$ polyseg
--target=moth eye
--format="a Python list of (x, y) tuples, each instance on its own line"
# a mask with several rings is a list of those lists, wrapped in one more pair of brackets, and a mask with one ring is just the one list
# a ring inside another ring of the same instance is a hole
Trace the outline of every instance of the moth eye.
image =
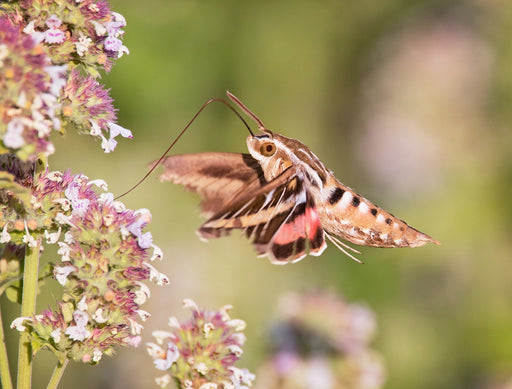
[(260, 153), (264, 156), (269, 157), (273, 155), (276, 151), (276, 147), (274, 143), (270, 142), (264, 142), (260, 147)]

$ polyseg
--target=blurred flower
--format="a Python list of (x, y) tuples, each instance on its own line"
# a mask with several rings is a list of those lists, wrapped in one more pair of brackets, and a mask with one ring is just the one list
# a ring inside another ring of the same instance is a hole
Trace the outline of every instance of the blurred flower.
[(225, 306), (216, 312), (206, 311), (200, 311), (192, 300), (188, 299), (184, 301), (184, 307), (192, 310), (193, 316), (191, 320), (181, 325), (175, 317), (169, 319), (170, 332), (156, 330), (153, 334), (157, 343), (147, 343), (148, 354), (154, 359), (155, 367), (169, 373), (157, 379), (157, 384), (161, 387), (165, 387), (170, 381), (170, 375), (180, 388), (205, 389), (209, 388), (228, 389), (241, 389), (251, 387), (255, 376), (246, 369), (237, 368), (233, 365), (241, 356), (245, 337), (242, 332), (246, 325), (242, 320), (230, 319), (227, 312), (232, 306)]
[(486, 144), (492, 137), (488, 136), (489, 123), (485, 119), (488, 102), (492, 64), (493, 60), (489, 42), (470, 26), (474, 23), (462, 12), (448, 11), (433, 18), (427, 13), (421, 13), (404, 27), (382, 39), (373, 56), (373, 67), (364, 80), (361, 119), (362, 132), (357, 136), (360, 141), (358, 148), (360, 160), (374, 180), (392, 196), (413, 196), (441, 185), (446, 172), (451, 168), (463, 163), (466, 168), (470, 159), (484, 163), (493, 159), (484, 150), (494, 150)]
[(9, 151), (14, 152), (23, 160), (35, 160), (38, 154), (51, 155), (54, 151), (53, 144), (48, 140), (52, 130), (59, 130), (61, 126), (60, 120), (56, 115), (56, 111), (59, 107), (58, 100), (61, 89), (65, 82), (67, 66), (50, 66), (50, 62), (32, 38), (23, 34), (16, 25), (12, 24), (8, 18), (0, 16), (0, 53), (3, 66), (0, 67), (0, 129), (0, 154)]
[[(139, 307), (149, 296), (149, 289), (142, 282), (153, 278), (165, 285), (169, 280), (148, 263), (156, 246), (144, 244), (140, 236), (127, 232), (132, 224), (137, 224), (140, 234), (149, 221), (146, 213), (126, 209), (108, 196), (100, 196), (93, 189), (94, 183), (82, 175), (72, 175), (68, 172), (46, 172), (37, 177), (30, 188), (33, 207), (22, 210), (26, 219), (34, 220), (33, 229), (15, 227), (20, 217), (14, 208), (2, 207), (6, 229), (12, 243), (17, 243), (45, 231), (47, 244), (58, 244), (62, 262), (53, 265), (53, 274), (63, 288), (63, 297), (54, 310), (49, 309), (40, 314), (16, 324), (19, 330), (23, 327), (30, 333), (35, 349), (47, 348), (74, 360), (93, 364), (98, 362), (103, 354), (112, 355), (115, 346), (139, 346), (142, 327), (141, 321), (145, 321), (150, 315)], [(104, 187), (106, 183), (95, 181)]]
[(42, 43), (45, 50), (54, 64), (71, 63), (79, 62), (88, 73), (97, 76), (99, 66), (107, 71), (111, 69), (114, 60), (129, 52), (123, 44), (121, 39), (124, 34), (122, 28), (126, 26), (126, 22), (123, 16), (110, 10), (108, 2), (104, 0), (66, 0), (59, 2), (40, 0), (23, 0), (18, 2), (7, 5), (7, 9), (24, 16), (25, 23), (22, 27), (25, 33), (29, 35), (38, 43)]
[(128, 52), (120, 39), (124, 33), (122, 29), (127, 23), (121, 14), (110, 11), (107, 1), (95, 0), (52, 2), (41, 0), (24, 0), (3, 5), (6, 11), (0, 19), (0, 99), (0, 153), (15, 152), (21, 159), (34, 161), (38, 158), (50, 155), (55, 151), (49, 137), (54, 129), (61, 132), (70, 127), (99, 138), (105, 152), (112, 152), (117, 145), (116, 136), (132, 137), (131, 132), (116, 124), (116, 112), (108, 90), (95, 80), (99, 75), (99, 68), (109, 71), (115, 59)]
[(355, 304), (348, 304), (340, 297), (333, 293), (317, 291), (303, 294), (290, 293), (281, 298), (279, 304), (279, 318), (271, 334), (272, 355), (259, 370), (256, 388), (274, 389), (272, 388), (298, 388), (333, 389), (337, 388), (356, 389), (376, 389), (382, 387), (385, 379), (385, 371), (380, 356), (368, 346), (376, 327), (374, 314), (369, 308)]

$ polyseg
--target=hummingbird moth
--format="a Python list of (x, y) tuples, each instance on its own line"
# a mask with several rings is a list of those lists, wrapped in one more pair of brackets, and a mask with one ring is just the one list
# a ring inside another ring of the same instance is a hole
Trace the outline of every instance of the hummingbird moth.
[(436, 240), (409, 226), (403, 221), (377, 206), (340, 182), (309, 148), (299, 141), (268, 130), (260, 119), (232, 94), (227, 92), (228, 97), (232, 101), (259, 125), (260, 134), (250, 134), (247, 139), (249, 154), (212, 152), (170, 156), (160, 159), (165, 171), (158, 177), (162, 181), (171, 181), (197, 193), (202, 197), (201, 209), (210, 217), (197, 231), (200, 238), (206, 240), (227, 235), (233, 230), (241, 230), (252, 243), (260, 256), (267, 256), (273, 264), (282, 264), (299, 261), (308, 254), (318, 256), (326, 249), (326, 238), (348, 256), (359, 262), (349, 251), (361, 254), (340, 239), (360, 245), (378, 247), (418, 247), (430, 242), (438, 244)]

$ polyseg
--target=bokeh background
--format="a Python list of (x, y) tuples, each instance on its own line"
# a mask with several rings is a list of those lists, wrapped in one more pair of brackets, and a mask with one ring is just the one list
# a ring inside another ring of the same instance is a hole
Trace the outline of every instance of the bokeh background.
[[(134, 131), (134, 140), (121, 140), (114, 154), (103, 154), (98, 144), (88, 137), (71, 134), (56, 141), (57, 154), (49, 160), (53, 169), (68, 169), (106, 180), (114, 194), (124, 192), (146, 173), (146, 163), (156, 159), (208, 98), (225, 96), (227, 88), (241, 99), (273, 130), (305, 142), (342, 181), (376, 203), (443, 243), (416, 249), (362, 249), (363, 266), (349, 259), (331, 245), (320, 258), (308, 257), (295, 265), (273, 266), (267, 259), (257, 258), (248, 242), (237, 235), (204, 244), (193, 233), (202, 222), (197, 196), (169, 183), (160, 184), (153, 176), (123, 199), (129, 208), (149, 207), (154, 217), (149, 229), (166, 256), (157, 266), (172, 279), (170, 287), (153, 287), (150, 302), (144, 308), (152, 313), (142, 341), (151, 341), (150, 331), (165, 328), (169, 315), (184, 317), (180, 302), (188, 296), (201, 306), (216, 309), (228, 303), (234, 305), (233, 316), (247, 321), (245, 354), (238, 365), (256, 371), (266, 356), (269, 324), (275, 315), (276, 302), (282, 293), (321, 287), (343, 294), (347, 300), (369, 306), (377, 315), (378, 333), (372, 346), (384, 357), (388, 376), (385, 388), (413, 389), (502, 389), (512, 377), (512, 46), (512, 2), (496, 0), (441, 1), (425, 0), (364, 0), (278, 1), (114, 0), (111, 7), (128, 19), (124, 43), (130, 50), (104, 78), (118, 107), (119, 124)], [(115, 358), (104, 358), (98, 367), (71, 365), (65, 375), (62, 388), (152, 388), (156, 372), (143, 347), (120, 351)], [(225, 106), (214, 103), (203, 112), (172, 152), (230, 151), (245, 152), (246, 128)], [(42, 353), (36, 358), (36, 381), (47, 382), (52, 356)]]

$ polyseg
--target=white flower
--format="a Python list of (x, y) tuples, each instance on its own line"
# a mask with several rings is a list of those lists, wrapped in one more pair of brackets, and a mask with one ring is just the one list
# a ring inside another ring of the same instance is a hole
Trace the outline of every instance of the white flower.
[(150, 269), (150, 275), (149, 279), (154, 282), (158, 285), (160, 286), (169, 284), (169, 282), (168, 277), (164, 274), (156, 270), (153, 266), (148, 263), (144, 263), (144, 265)]
[(199, 362), (199, 363), (194, 364), (194, 369), (201, 374), (204, 375), (208, 372), (209, 369), (207, 365), (203, 362)]
[(88, 306), (86, 302), (86, 296), (83, 296), (82, 298), (77, 305), (78, 310), (86, 312), (88, 308)]
[(141, 334), (144, 327), (141, 324), (130, 318), (128, 318), (128, 320), (130, 324), (131, 334), (134, 335), (139, 335)]
[(210, 382), (203, 384), (198, 388), (201, 389), (217, 389), (218, 387), (219, 386), (215, 383)]
[(29, 247), (34, 248), (38, 246), (38, 241), (27, 232), (27, 234), (24, 234), (22, 240), (24, 243), (28, 244)]
[(112, 139), (120, 135), (125, 138), (133, 138), (132, 132), (129, 130), (117, 124), (112, 122), (108, 122), (108, 124), (110, 131), (110, 136)]
[(251, 373), (248, 369), (241, 369), (234, 367), (229, 367), (228, 369), (232, 372), (232, 376), (231, 377), (232, 381), (235, 386), (235, 388), (240, 388), (244, 387), (242, 385), (252, 386), (252, 383), (255, 379), (255, 375)]
[(79, 42), (75, 42), (75, 47), (78, 55), (80, 56), (84, 56), (84, 55), (88, 50), (92, 43), (92, 39), (82, 34), (80, 34), (78, 41)]
[(65, 334), (69, 336), (69, 338), (73, 340), (82, 341), (91, 336), (91, 332), (87, 330), (86, 326), (89, 320), (89, 315), (85, 311), (77, 310), (73, 313), (73, 317), (76, 324), (75, 326), (70, 326), (66, 329)]
[(92, 21), (95, 31), (98, 36), (101, 36), (106, 35), (107, 31), (106, 27), (102, 24), (96, 21)]
[(56, 199), (52, 201), (52, 202), (60, 205), (63, 211), (67, 211), (69, 210), (71, 205), (71, 201), (69, 199), (65, 198), (59, 198), (61, 199)]
[(140, 248), (147, 249), (153, 246), (152, 245), (153, 240), (151, 232), (148, 231), (138, 236), (137, 242)]
[(60, 224), (62, 225), (66, 224), (72, 227), (76, 227), (75, 226), (71, 221), (71, 216), (67, 216), (62, 213), (58, 213), (56, 216), (55, 220)]
[(231, 336), (236, 343), (242, 345), (246, 342), (246, 337), (244, 333), (243, 332), (239, 332), (237, 333), (231, 335)]
[(109, 190), (108, 189), (108, 185), (104, 180), (100, 179), (95, 179), (97, 180), (92, 180), (88, 183), (91, 185), (95, 185), (101, 189), (105, 191)]
[(155, 359), (157, 358), (161, 359), (165, 357), (165, 351), (158, 345), (154, 343), (150, 342), (149, 342), (145, 344), (147, 345), (146, 350), (149, 356), (150, 356)]
[(109, 317), (103, 317), (103, 308), (98, 308), (94, 314), (92, 316), (93, 320), (100, 324), (107, 322)]
[(119, 27), (123, 27), (127, 25), (126, 20), (122, 14), (115, 12), (111, 12), (112, 17), (115, 22), (119, 23)]
[(150, 292), (149, 288), (145, 284), (141, 282), (137, 282), (137, 283), (140, 287), (140, 289), (134, 292), (136, 296), (134, 300), (135, 304), (142, 305), (150, 296)]
[(60, 328), (56, 328), (58, 329), (53, 330), (50, 335), (54, 340), (57, 344), (58, 343), (61, 341), (62, 333), (62, 329)]
[(3, 60), (8, 56), (9, 52), (8, 48), (6, 44), (0, 44), (0, 67), (2, 67), (4, 65)]
[(74, 243), (75, 241), (73, 235), (74, 234), (70, 231), (67, 231), (64, 235), (64, 239), (65, 243), (70, 244)]
[(63, 31), (59, 29), (55, 28), (50, 28), (44, 32), (44, 41), (51, 44), (64, 42), (65, 38), (65, 35)]
[(163, 251), (157, 246), (153, 244), (151, 246), (153, 249), (153, 253), (151, 257), (150, 256), (150, 261), (154, 261), (156, 259), (161, 260), (163, 257)]
[(181, 328), (181, 326), (178, 320), (175, 316), (171, 316), (168, 321), (168, 326), (172, 328)]
[(140, 218), (146, 223), (150, 223), (152, 219), (152, 215), (148, 208), (140, 208), (133, 213), (136, 215), (140, 215)]
[(171, 376), (168, 374), (163, 375), (165, 376), (155, 378), (155, 383), (161, 387), (159, 388), (164, 388), (168, 386), (169, 385), (171, 381)]
[(154, 360), (155, 367), (160, 370), (164, 371), (169, 369), (172, 365), (174, 363), (177, 361), (180, 355), (179, 351), (176, 345), (172, 343), (168, 343), (167, 348), (165, 355), (165, 359), (161, 358), (158, 358)]
[(101, 360), (103, 353), (98, 349), (94, 349), (93, 356), (92, 360), (95, 362), (99, 362)]
[(211, 332), (211, 331), (215, 329), (214, 325), (211, 323), (205, 323), (203, 327), (203, 331), (204, 335), (205, 338), (209, 338), (208, 337)]
[(189, 298), (182, 300), (182, 307), (185, 309), (190, 308), (196, 311), (199, 311), (199, 309), (196, 303), (191, 299), (187, 299)]
[(0, 243), (8, 243), (11, 239), (10, 235), (7, 230), (8, 224), (8, 222), (6, 222), (4, 226), (0, 235)]
[(61, 26), (62, 22), (58, 17), (57, 15), (53, 14), (46, 20), (46, 25), (50, 28), (57, 28)]
[(231, 304), (227, 304), (222, 307), (221, 308), (219, 311), (221, 314), (222, 320), (225, 321), (229, 321), (230, 319), (230, 317), (228, 313), (229, 310), (233, 309), (233, 307)]
[(24, 130), (24, 126), (22, 122), (19, 118), (13, 118), (7, 125), (7, 130), (3, 138), (3, 142), (7, 147), (15, 149), (22, 147), (26, 143), (22, 136), (23, 130)]
[(100, 136), (102, 140), (101, 145), (101, 146), (105, 153), (109, 153), (114, 150), (117, 145), (117, 141), (114, 139), (109, 139), (105, 138), (101, 133)]
[(90, 200), (86, 198), (80, 198), (82, 199), (75, 198), (77, 199), (72, 200), (71, 199), (73, 211), (72, 209), (72, 214), (75, 214), (79, 216), (84, 216), (88, 209), (90, 204)]
[(93, 136), (101, 136), (102, 132), (101, 128), (100, 127), (96, 121), (92, 119), (89, 119), (92, 129), (91, 127), (90, 134)]
[(48, 230), (45, 230), (45, 234), (46, 242), (49, 244), (53, 244), (57, 242), (60, 236), (62, 230), (60, 226), (59, 227), (58, 231), (53, 233), (49, 233)]
[(138, 314), (142, 321), (146, 321), (151, 315), (150, 313), (144, 310), (140, 309), (135, 312)]
[(25, 321), (29, 321), (29, 323), (32, 319), (29, 317), (18, 317), (11, 322), (10, 328), (18, 330), (20, 332), (25, 331), (26, 327), (23, 325)]
[(238, 357), (240, 357), (243, 353), (243, 352), (242, 348), (237, 345), (231, 345), (226, 348), (231, 352), (231, 353)]
[(243, 320), (239, 319), (232, 319), (225, 323), (229, 326), (234, 328), (236, 332), (237, 331), (242, 331), (246, 328), (246, 324)]
[(58, 171), (52, 171), (47, 174), (46, 177), (48, 180), (59, 183), (60, 182), (62, 182), (63, 178), (62, 179), (63, 175), (62, 172)]
[(63, 286), (65, 286), (67, 282), (67, 278), (71, 272), (75, 271), (76, 269), (74, 266), (68, 265), (69, 266), (57, 267), (54, 270), (54, 275), (58, 282)]
[(141, 336), (137, 335), (135, 336), (130, 336), (124, 339), (124, 343), (130, 346), (134, 347), (138, 347), (140, 344), (141, 340)]
[(69, 256), (69, 255), (71, 251), (71, 247), (66, 243), (62, 242), (58, 242), (59, 248), (57, 252), (57, 254), (61, 255), (62, 256), (61, 260), (63, 261), (61, 262), (67, 262), (71, 260)]

